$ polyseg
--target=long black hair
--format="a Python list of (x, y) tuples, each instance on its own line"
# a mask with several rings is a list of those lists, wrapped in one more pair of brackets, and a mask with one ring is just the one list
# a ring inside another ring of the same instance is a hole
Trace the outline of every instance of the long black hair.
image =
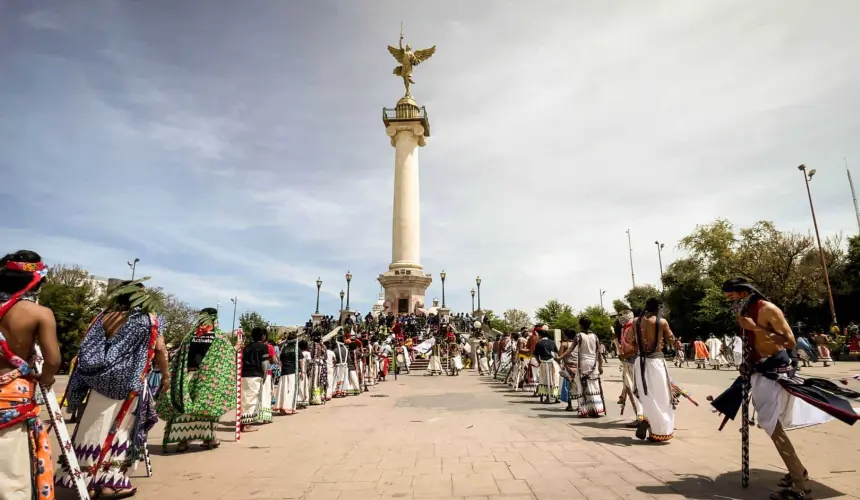
[[(23, 289), (33, 281), (33, 272), (10, 269), (6, 269), (6, 264), (10, 262), (37, 263), (41, 262), (42, 258), (38, 253), (28, 250), (21, 250), (9, 254), (0, 259), (0, 293), (11, 295), (17, 293)], [(44, 279), (31, 289), (31, 293), (36, 291), (44, 284)]]

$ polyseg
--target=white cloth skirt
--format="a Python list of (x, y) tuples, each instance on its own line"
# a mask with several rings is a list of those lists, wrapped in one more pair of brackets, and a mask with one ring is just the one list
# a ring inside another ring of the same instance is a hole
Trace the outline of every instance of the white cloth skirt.
[(272, 421), (272, 405), (273, 379), (272, 374), (267, 374), (262, 387), (260, 415), (260, 421), (264, 423)]
[(622, 380), (624, 389), (624, 396), (632, 401), (634, 411), (637, 419), (643, 418), (642, 407), (640, 402), (634, 392), (636, 389), (634, 369), (635, 364), (622, 361)]
[(0, 429), (0, 476), (3, 490), (0, 497), (4, 500), (31, 500), (37, 496), (33, 491), (33, 478), (31, 472), (30, 434), (25, 424), (21, 423), (4, 429)]
[(490, 369), (487, 358), (485, 357), (481, 357), (478, 363), (479, 369), (482, 375), (484, 375), (489, 374), (490, 370)]
[(242, 377), (242, 383), (241, 406), (242, 410), (241, 417), (241, 424), (253, 424), (261, 422), (262, 404), (261, 395), (264, 378), (260, 377)]
[(442, 365), (439, 356), (431, 355), (430, 358), (427, 369), (427, 374), (435, 375), (436, 374), (442, 374), (443, 370), (442, 369)]
[(781, 422), (785, 431), (822, 424), (834, 419), (831, 416), (785, 391), (776, 380), (771, 380), (755, 372), (750, 378), (753, 403), (758, 415), (759, 425), (766, 431), (769, 436), (773, 434), (777, 423)]
[[(137, 409), (140, 398), (135, 398), (119, 426), (108, 451), (94, 481), (88, 472), (92, 466), (96, 464), (104, 443), (124, 402), (106, 397), (91, 389), (81, 419), (74, 432), (73, 445), (81, 470), (83, 480), (91, 487), (107, 487), (115, 489), (131, 488), (129, 477), (130, 458), (127, 452), (132, 443), (132, 433)], [(66, 467), (58, 467), (55, 473), (55, 483), (61, 487), (74, 488), (74, 483)], [(107, 472), (103, 467), (108, 466)]]
[(335, 379), (335, 373), (334, 364), (328, 364), (326, 365), (327, 369), (327, 385), (325, 395), (326, 400), (331, 400), (333, 396), (334, 391)]
[(349, 375), (347, 365), (346, 363), (340, 363), (335, 367), (334, 376), (334, 386), (333, 397), (342, 397), (347, 395), (346, 390), (348, 386), (348, 377)]
[(554, 360), (545, 361), (541, 360), (539, 368), (539, 381), (538, 394), (542, 396), (550, 396), (554, 398), (558, 398), (560, 394), (560, 385), (559, 364)]
[(463, 362), (462, 357), (461, 355), (457, 355), (452, 358), (454, 369), (458, 371), (462, 370), (464, 365)]
[(306, 373), (301, 373), (297, 375), (299, 377), (298, 392), (298, 401), (297, 403), (298, 407), (305, 407), (309, 405), (310, 401), (310, 382), (308, 377)]
[[(651, 431), (650, 439), (658, 441), (667, 441), (674, 436), (674, 421), (675, 417), (670, 390), (668, 375), (664, 360), (659, 358), (646, 358), (638, 357), (634, 366), (635, 385), (644, 416), (648, 420)], [(645, 368), (645, 378), (647, 382), (648, 394), (644, 392), (641, 375), (641, 366), (644, 361)]]
[(361, 395), (362, 390), (358, 376), (357, 372), (354, 370), (349, 370), (348, 373), (347, 384), (344, 392), (348, 395)]
[(291, 414), (296, 412), (298, 396), (297, 392), (296, 373), (289, 375), (282, 375), (279, 380), (276, 393), (276, 404), (274, 408), (275, 411), (284, 412)]

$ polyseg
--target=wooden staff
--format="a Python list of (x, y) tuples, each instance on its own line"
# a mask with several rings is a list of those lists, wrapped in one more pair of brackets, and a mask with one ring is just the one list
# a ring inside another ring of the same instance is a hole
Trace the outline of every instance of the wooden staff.
[[(89, 496), (74, 449), (73, 443), (68, 433), (62, 414), (61, 408), (57, 400), (54, 390), (39, 383), (39, 387), (43, 400), (47, 406), (52, 427), (55, 431), (60, 448), (61, 453), (65, 460), (65, 464), (74, 483), (79, 500), (89, 500)], [(37, 343), (35, 347), (36, 358), (35, 369), (37, 376), (41, 374), (43, 361), (41, 349)]]
[(237, 346), (238, 346), (236, 358), (236, 372), (237, 376), (236, 383), (236, 416), (235, 441), (239, 442), (241, 438), (242, 397), (242, 375), (243, 353), (243, 332), (240, 327), (237, 331)]
[(742, 396), (742, 411), (741, 434), (742, 439), (741, 446), (741, 476), (742, 488), (748, 488), (749, 482), (749, 408), (751, 384), (750, 381), (750, 362), (752, 347), (751, 343), (744, 331), (741, 331), (743, 345)]

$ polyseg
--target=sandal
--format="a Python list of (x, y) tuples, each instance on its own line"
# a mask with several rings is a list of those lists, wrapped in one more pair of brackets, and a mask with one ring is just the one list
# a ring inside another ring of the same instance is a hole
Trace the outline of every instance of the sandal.
[(215, 439), (207, 441), (204, 441), (201, 446), (206, 449), (212, 450), (217, 448), (220, 447), (221, 443), (219, 440)]
[(788, 488), (772, 493), (769, 497), (770, 500), (805, 500), (812, 490), (808, 490), (802, 491), (801, 491)]
[(138, 492), (136, 487), (126, 489), (118, 490), (113, 490), (113, 493), (105, 493), (102, 491), (97, 493), (96, 498), (100, 499), (111, 500), (118, 500), (132, 497)]
[(635, 435), (637, 439), (644, 440), (647, 438), (648, 431), (650, 427), (649, 423), (646, 421), (642, 421), (638, 423), (637, 428)]
[[(794, 482), (790, 473), (786, 473), (778, 482), (778, 486), (784, 488), (789, 488), (793, 486)], [(804, 469), (803, 475), (805, 480), (808, 479), (808, 471)]]

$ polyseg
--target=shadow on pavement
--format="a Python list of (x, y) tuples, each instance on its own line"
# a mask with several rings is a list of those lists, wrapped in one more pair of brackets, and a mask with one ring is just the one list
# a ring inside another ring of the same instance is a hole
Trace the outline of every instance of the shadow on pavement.
[[(663, 444), (652, 443), (636, 439), (631, 436), (591, 436), (582, 438), (584, 441), (605, 444), (622, 447), (641, 446), (663, 446)], [(577, 424), (569, 424), (576, 428)], [(592, 426), (598, 423), (592, 423)]]
[[(719, 475), (714, 479), (700, 475), (677, 475), (678, 479), (666, 481), (666, 485), (658, 486), (641, 486), (636, 489), (646, 494), (655, 495), (667, 494), (674, 495), (681, 494), (688, 498), (697, 499), (729, 498), (744, 500), (757, 500), (767, 498), (769, 493), (778, 489), (776, 485), (782, 476), (779, 472), (769, 470), (751, 469), (750, 474), (750, 487), (746, 489), (741, 488), (741, 475), (739, 470)], [(839, 497), (845, 494), (810, 479), (807, 484), (812, 490), (812, 495), (817, 499), (823, 499)]]

